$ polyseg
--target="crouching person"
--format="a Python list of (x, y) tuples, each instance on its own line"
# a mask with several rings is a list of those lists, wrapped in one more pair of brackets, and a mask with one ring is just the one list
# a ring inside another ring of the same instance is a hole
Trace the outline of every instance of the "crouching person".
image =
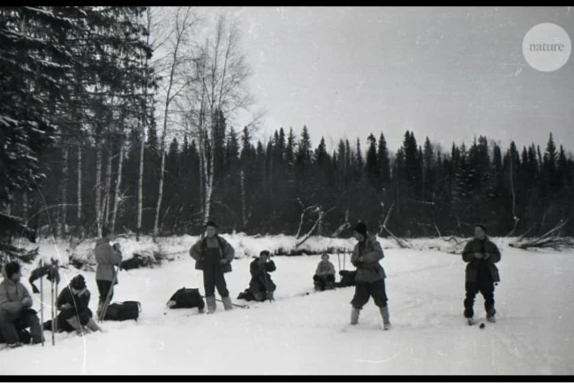
[(75, 331), (80, 335), (91, 332), (102, 331), (93, 319), (93, 314), (89, 308), (90, 292), (87, 288), (85, 280), (82, 275), (78, 275), (71, 280), (69, 284), (59, 295), (56, 304), (57, 308), (60, 312), (57, 318), (58, 328), (63, 331), (70, 332)]
[(266, 300), (273, 301), (274, 299), (274, 291), (276, 290), (276, 286), (268, 273), (276, 271), (276, 267), (274, 263), (270, 258), (270, 252), (265, 250), (261, 252), (259, 258), (255, 259), (250, 265), (251, 280), (249, 286), (249, 292), (252, 293), (255, 300), (261, 302)]
[(313, 277), (315, 290), (319, 291), (323, 291), (327, 289), (334, 289), (336, 271), (334, 266), (329, 260), (329, 255), (325, 253), (322, 255), (321, 260), (318, 265), (314, 276)]
[(11, 348), (21, 346), (18, 334), (20, 329), (30, 328), (33, 344), (42, 343), (43, 339), (42, 329), (36, 311), (31, 308), (33, 303), (31, 296), (25, 287), (20, 281), (21, 277), (19, 264), (16, 262), (11, 262), (6, 264), (2, 271), (4, 279), (0, 286), (0, 333), (5, 343)]

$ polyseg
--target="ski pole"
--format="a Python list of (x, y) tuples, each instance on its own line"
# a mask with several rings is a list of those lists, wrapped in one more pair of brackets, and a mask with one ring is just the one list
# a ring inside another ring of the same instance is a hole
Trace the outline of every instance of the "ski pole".
[(51, 324), (52, 330), (52, 345), (55, 346), (55, 333), (56, 329), (55, 324), (56, 321), (55, 316), (55, 309), (54, 288), (54, 278), (51, 278), (51, 314), (52, 320)]
[[(40, 278), (40, 313), (42, 329), (42, 332), (43, 333), (44, 314), (43, 294), (43, 278)], [(39, 265), (40, 268), (44, 267), (43, 266), (43, 260), (40, 260)], [(42, 335), (42, 347), (44, 347), (44, 338), (43, 334)]]
[[(52, 279), (57, 281), (55, 283), (54, 308), (56, 318), (57, 319), (57, 306), (58, 290), (58, 283), (59, 279), (56, 280), (55, 274), (58, 271), (53, 266), (52, 270), (54, 274)], [(59, 331), (58, 330), (58, 323), (56, 319), (55, 323), (55, 332)], [(54, 343), (55, 345), (55, 340)]]
[(111, 298), (112, 293), (117, 277), (117, 270), (118, 269), (114, 268), (114, 272), (111, 284), (105, 299), (104, 304), (100, 313), (99, 320), (100, 322), (104, 320)]
[(343, 254), (343, 269), (346, 270), (346, 250)]
[(341, 263), (340, 256), (340, 252), (337, 252), (338, 262), (338, 266), (340, 272), (341, 270)]

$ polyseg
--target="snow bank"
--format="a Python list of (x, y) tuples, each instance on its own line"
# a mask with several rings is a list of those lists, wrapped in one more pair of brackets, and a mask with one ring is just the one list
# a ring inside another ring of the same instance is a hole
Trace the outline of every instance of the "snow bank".
[[(229, 235), (225, 234), (221, 235), (235, 248), (235, 259), (251, 258), (258, 255), (262, 250), (268, 250), (277, 255), (313, 255), (325, 253), (333, 254), (351, 252), (356, 242), (352, 237), (347, 239), (320, 237), (312, 237), (300, 246), (296, 246), (299, 240), (292, 236), (279, 235), (273, 236), (250, 236), (241, 233)], [(159, 238), (157, 243), (153, 242), (152, 238), (148, 236), (141, 236), (139, 242), (133, 237), (119, 237), (115, 240), (120, 246), (125, 260), (129, 260), (136, 254), (143, 257), (152, 259), (154, 263), (159, 263), (189, 257), (188, 252), (192, 245), (199, 240), (198, 236), (185, 235), (180, 237), (169, 237)], [(50, 253), (60, 259), (61, 265), (71, 263), (78, 266), (86, 266), (85, 269), (93, 269), (95, 262), (93, 251), (96, 239), (88, 239), (75, 246), (71, 246), (64, 242), (58, 242), (48, 239), (40, 242), (40, 255)], [(445, 238), (421, 238), (405, 240), (411, 249), (421, 251), (433, 250), (459, 255), (468, 239), (462, 238)], [(385, 250), (400, 249), (398, 243), (392, 239), (378, 237), (379, 242)], [(506, 248), (513, 239), (505, 238), (491, 238), (494, 242), (502, 248)], [(29, 244), (25, 247), (33, 247), (35, 244)], [(56, 251), (50, 251), (53, 246)]]

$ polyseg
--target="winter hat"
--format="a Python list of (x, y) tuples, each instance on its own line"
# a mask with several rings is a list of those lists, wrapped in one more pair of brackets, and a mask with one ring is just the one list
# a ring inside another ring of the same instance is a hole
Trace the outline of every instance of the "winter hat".
[(6, 275), (8, 278), (9, 280), (15, 274), (20, 272), (20, 265), (16, 262), (10, 262), (5, 265), (5, 269)]
[(266, 256), (269, 257), (271, 256), (270, 252), (268, 250), (264, 250), (260, 252), (259, 256), (262, 257)]
[(329, 256), (327, 253), (323, 253), (321, 256), (321, 259), (324, 260), (329, 260), (330, 257)]
[(87, 287), (86, 286), (85, 278), (81, 275), (77, 275), (72, 279), (70, 283), (70, 287), (76, 290), (82, 290)]
[(216, 222), (210, 221), (206, 223), (205, 228), (211, 227), (216, 229), (219, 227), (214, 223)]
[(360, 222), (355, 226), (354, 231), (360, 234), (364, 237), (366, 238), (367, 236), (367, 227), (365, 223), (361, 222)]
[(486, 227), (482, 224), (476, 224), (475, 227), (478, 227), (482, 229), (485, 233), (486, 234), (487, 232)]

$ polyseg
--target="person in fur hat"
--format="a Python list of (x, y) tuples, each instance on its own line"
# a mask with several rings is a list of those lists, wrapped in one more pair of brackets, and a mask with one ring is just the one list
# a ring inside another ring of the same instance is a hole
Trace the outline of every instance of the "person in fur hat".
[(9, 262), (2, 268), (2, 272), (4, 279), (0, 285), (0, 333), (4, 342), (11, 348), (21, 347), (18, 331), (20, 329), (30, 328), (33, 344), (38, 344), (43, 342), (43, 332), (36, 311), (32, 309), (33, 302), (31, 296), (24, 285), (20, 282), (21, 278), (21, 274), (20, 265), (16, 262)]
[(391, 325), (387, 301), (385, 282), (386, 275), (384, 270), (379, 261), (385, 257), (381, 246), (378, 241), (368, 235), (367, 228), (365, 223), (360, 222), (355, 226), (353, 235), (358, 242), (355, 246), (351, 258), (351, 263), (356, 267), (355, 286), (355, 293), (352, 301), (351, 324), (356, 325), (359, 319), (360, 311), (369, 300), (371, 296), (375, 303), (379, 308), (383, 321), (383, 326), (385, 330), (389, 329)]
[(276, 271), (276, 264), (271, 259), (270, 251), (265, 250), (260, 253), (258, 258), (251, 262), (250, 267), (251, 280), (249, 284), (249, 292), (253, 294), (254, 299), (259, 302), (267, 300), (272, 301), (274, 300), (274, 291), (276, 290), (276, 286), (269, 273)]
[(64, 331), (69, 332), (75, 331), (80, 335), (91, 332), (102, 331), (93, 319), (93, 314), (89, 308), (90, 292), (87, 288), (85, 280), (82, 275), (78, 275), (71, 280), (69, 284), (58, 296), (56, 304), (57, 308), (60, 312), (57, 317), (58, 328)]

